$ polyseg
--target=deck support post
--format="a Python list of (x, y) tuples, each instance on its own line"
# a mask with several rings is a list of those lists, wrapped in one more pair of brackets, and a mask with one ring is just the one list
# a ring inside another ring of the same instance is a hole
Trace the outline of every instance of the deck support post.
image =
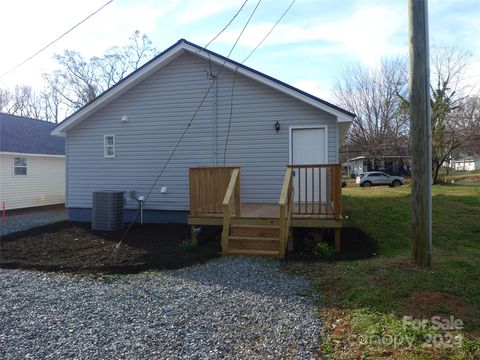
[(293, 228), (290, 228), (287, 240), (287, 248), (288, 252), (294, 251), (293, 250)]
[(341, 250), (341, 228), (335, 228), (335, 252), (340, 252)]
[(191, 241), (193, 242), (195, 242), (193, 241), (198, 242), (198, 234), (197, 227), (195, 226), (191, 226)]

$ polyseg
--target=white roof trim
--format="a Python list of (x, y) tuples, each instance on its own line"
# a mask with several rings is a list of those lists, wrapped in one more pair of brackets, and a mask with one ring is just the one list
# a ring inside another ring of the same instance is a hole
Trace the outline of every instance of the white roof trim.
[(480, 157), (476, 158), (466, 159), (453, 159), (450, 161), (455, 162), (461, 163), (466, 162), (475, 162), (480, 160)]
[[(172, 48), (137, 72), (119, 82), (116, 86), (99, 97), (90, 104), (79, 110), (51, 131), (51, 135), (63, 136), (78, 123), (90, 116), (98, 110), (120, 96), (120, 95), (162, 68), (184, 52), (187, 51), (205, 59), (224, 66), (228, 69), (235, 71), (238, 65), (191, 45), (182, 41)], [(352, 122), (353, 117), (346, 114), (334, 108), (309, 97), (252, 71), (238, 66), (238, 72), (248, 78), (252, 79), (293, 97), (333, 115), (336, 116), (338, 122)]]
[(65, 155), (46, 154), (36, 153), (30, 153), (12, 152), (8, 152), (0, 151), (0, 155), (5, 155), (22, 156), (41, 157), (46, 157), (61, 158), (65, 158)]
[[(300, 100), (336, 116), (339, 122), (352, 122), (353, 118), (350, 116), (327, 105), (313, 99), (283, 85), (262, 76), (239, 66), (237, 72), (248, 78), (255, 80), (259, 82)], [(210, 59), (218, 64), (223, 64), (224, 60), (216, 56), (196, 48), (188, 44), (184, 44), (186, 49), (187, 50), (196, 54), (205, 59)], [(229, 70), (234, 71), (237, 69), (237, 65), (227, 61), (224, 66)]]

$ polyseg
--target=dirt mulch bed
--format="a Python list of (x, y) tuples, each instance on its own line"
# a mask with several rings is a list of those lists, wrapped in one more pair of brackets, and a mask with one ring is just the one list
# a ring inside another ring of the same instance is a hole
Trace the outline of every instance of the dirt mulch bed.
[(296, 260), (307, 261), (325, 260), (329, 261), (352, 260), (365, 259), (377, 256), (379, 252), (377, 241), (364, 232), (356, 228), (348, 227), (341, 228), (341, 252), (333, 254), (329, 256), (314, 256), (313, 249), (316, 243), (323, 242), (327, 244), (333, 249), (334, 247), (334, 233), (333, 229), (294, 229), (294, 252), (287, 254), (287, 260), (298, 261)]
[(35, 228), (2, 237), (0, 244), (0, 268), (18, 268), (48, 271), (83, 272), (134, 273), (154, 269), (173, 269), (204, 262), (220, 255), (220, 235), (218, 230), (205, 228), (204, 232), (200, 234), (198, 246), (186, 251), (184, 243), (190, 239), (190, 227), (185, 224), (156, 224), (134, 225), (121, 245), (113, 255), (113, 250), (122, 237), (124, 231), (107, 232), (92, 231), (89, 224), (65, 221)]

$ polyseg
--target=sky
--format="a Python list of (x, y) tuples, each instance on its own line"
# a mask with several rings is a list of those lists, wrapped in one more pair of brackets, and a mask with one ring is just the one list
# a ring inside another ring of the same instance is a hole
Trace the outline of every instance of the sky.
[[(384, 58), (408, 55), (408, 33), (407, 0), (297, 0), (275, 30), (245, 64), (267, 74), (327, 100), (332, 100), (333, 89), (347, 66), (356, 64), (373, 66)], [(225, 26), (245, 0), (114, 0), (111, 4), (35, 58), (0, 80), (0, 88), (29, 85), (36, 89), (42, 87), (42, 75), (57, 68), (53, 55), (66, 49), (80, 51), (85, 57), (100, 56), (110, 47), (126, 44), (130, 36), (137, 30), (147, 35), (160, 52), (182, 38), (203, 46), (221, 29)], [(103, 5), (108, 0), (18, 0), (12, 1), (0, 0), (0, 31), (2, 41), (0, 57), (0, 75), (9, 70)], [(465, 81), (475, 92), (480, 91), (480, 0), (429, 0), (429, 26), (431, 47), (443, 43), (470, 52), (471, 62), (465, 73)], [(292, 0), (263, 0), (231, 56), (233, 60), (242, 61), (263, 37), (288, 6)], [(249, 0), (241, 13), (226, 31), (208, 47), (211, 50), (226, 56), (258, 0)]]

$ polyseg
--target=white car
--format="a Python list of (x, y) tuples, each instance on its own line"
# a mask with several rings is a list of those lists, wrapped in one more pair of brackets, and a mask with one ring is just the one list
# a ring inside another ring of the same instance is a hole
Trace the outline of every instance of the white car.
[(356, 182), (357, 186), (366, 187), (376, 186), (381, 185), (387, 185), (393, 187), (398, 187), (404, 184), (404, 178), (400, 176), (392, 176), (380, 171), (374, 171), (370, 172), (367, 172), (356, 177)]

